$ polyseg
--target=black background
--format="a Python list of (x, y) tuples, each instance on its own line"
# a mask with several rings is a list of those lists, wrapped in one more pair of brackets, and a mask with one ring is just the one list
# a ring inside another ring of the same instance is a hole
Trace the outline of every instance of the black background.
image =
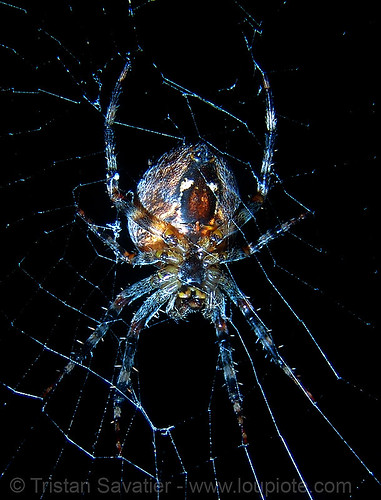
[[(283, 194), (288, 192), (314, 212), (293, 231), (297, 237), (280, 238), (259, 258), (268, 276), (307, 325), (344, 381), (337, 381), (293, 314), (285, 307), (254, 259), (230, 266), (241, 289), (250, 296), (289, 361), (326, 414), (373, 471), (379, 466), (379, 407), (377, 314), (378, 310), (378, 253), (374, 245), (378, 227), (375, 119), (376, 23), (372, 1), (353, 8), (346, 2), (241, 2), (246, 14), (234, 2), (142, 2), (131, 19), (127, 3), (35, 2), (24, 11), (1, 4), (2, 167), (1, 194), (2, 234), (2, 282), (1, 379), (8, 386), (36, 394), (50, 383), (65, 363), (53, 354), (42, 354), (23, 379), (23, 375), (41, 350), (29, 335), (68, 355), (75, 337), (86, 339), (88, 320), (59, 301), (71, 304), (97, 320), (116, 289), (147, 274), (145, 270), (120, 270), (116, 280), (106, 260), (97, 258), (81, 224), (74, 223), (73, 188), (104, 178), (102, 114), (93, 106), (98, 96), (103, 113), (127, 52), (135, 61), (128, 88), (121, 101), (121, 121), (185, 137), (189, 142), (198, 139), (193, 120), (180, 95), (176, 97), (161, 83), (160, 74), (230, 109), (228, 90), (239, 76), (244, 80), (250, 59), (242, 43), (242, 33), (250, 32), (242, 19), (249, 16), (261, 25), (262, 34), (255, 37), (254, 56), (270, 77), (278, 119), (276, 171), (281, 181), (275, 182), (262, 223), (266, 229), (305, 210)], [(188, 323), (174, 324), (165, 320), (143, 333), (138, 358), (143, 405), (156, 426), (175, 425), (174, 439), (190, 480), (210, 480), (208, 408), (217, 355), (212, 327), (195, 315)], [(316, 481), (351, 480), (353, 498), (370, 498), (378, 487), (335, 434), (288, 379), (266, 360), (237, 312), (234, 321), (246, 340), (278, 423), (310, 485)], [(3, 386), (1, 465), (5, 498), (13, 498), (8, 482), (14, 477), (48, 477), (65, 444), (54, 478), (84, 479), (90, 467), (96, 477), (144, 479), (135, 469), (111, 459), (91, 461), (76, 447), (69, 444), (41, 410), (41, 401), (15, 395)], [(261, 481), (290, 480), (296, 476), (270, 421), (243, 350), (237, 337), (234, 341), (244, 394), (250, 450)], [(218, 480), (252, 480), (222, 381), (217, 372), (211, 412)], [(132, 129), (117, 130), (123, 188), (132, 190), (149, 162), (176, 145), (176, 140)], [(258, 162), (261, 150), (232, 130), (232, 122), (211, 116), (191, 101), (201, 136), (235, 157)], [(97, 382), (87, 388), (78, 416), (79, 425), (70, 431), (69, 438), (92, 445), (91, 418), (102, 411), (106, 388)], [(87, 213), (101, 224), (111, 221), (113, 214), (100, 183), (76, 190)], [(243, 105), (234, 108), (256, 132), (263, 131), (263, 107), (255, 85), (238, 87)], [(130, 445), (132, 461), (153, 470), (151, 435), (138, 419)], [(167, 437), (157, 436), (159, 468), (162, 479), (182, 484), (183, 476)], [(57, 422), (73, 415), (80, 379), (70, 379), (48, 409)], [(106, 342), (93, 370), (109, 376), (112, 342)], [(251, 190), (246, 169), (233, 160), (232, 166), (243, 194)], [(97, 457), (113, 454), (112, 425), (105, 431)], [(76, 286), (75, 273), (60, 263), (61, 256), (88, 279), (88, 286)], [(169, 111), (178, 131), (164, 119)], [(25, 255), (22, 266), (36, 281), (27, 276), (17, 265)], [(269, 498), (300, 498), (281, 494)], [(17, 496), (31, 498), (31, 490)], [(254, 230), (248, 228), (248, 237), (255, 237)], [(171, 491), (179, 499), (183, 491)]]

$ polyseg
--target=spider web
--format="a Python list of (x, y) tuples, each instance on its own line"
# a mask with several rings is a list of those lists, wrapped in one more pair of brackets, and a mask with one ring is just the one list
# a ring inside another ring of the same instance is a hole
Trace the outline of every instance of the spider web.
[[(207, 11), (203, 2), (142, 1), (92, 2), (91, 8), (75, 1), (37, 2), (30, 6), (20, 2), (0, 2), (2, 73), (2, 178), (0, 183), (2, 208), (1, 447), (1, 483), (5, 499), (17, 493), (31, 498), (67, 496), (176, 498), (253, 496), (259, 498), (307, 498), (300, 474), (309, 486), (312, 498), (368, 498), (380, 487), (367, 468), (379, 478), (379, 400), (376, 312), (378, 269), (374, 240), (378, 220), (376, 212), (374, 97), (371, 51), (375, 29), (372, 10), (364, 3), (360, 13), (339, 2), (306, 6), (304, 2), (262, 2), (254, 8), (250, 2), (210, 2)], [(218, 369), (218, 353), (212, 326), (196, 315), (176, 325), (161, 313), (140, 338), (133, 392), (123, 409), (124, 454), (117, 456), (112, 418), (112, 396), (121, 336), (125, 334), (133, 310), (126, 312), (97, 348), (86, 367), (78, 367), (44, 399), (41, 395), (57, 378), (78, 343), (83, 343), (119, 290), (149, 274), (151, 269), (123, 267), (75, 216), (75, 203), (127, 248), (132, 249), (124, 231), (112, 224), (116, 215), (105, 192), (103, 117), (126, 55), (135, 62), (122, 94), (116, 128), (121, 188), (133, 190), (148, 164), (183, 141), (205, 140), (224, 155), (237, 178), (243, 201), (254, 192), (263, 148), (265, 108), (256, 60), (270, 77), (278, 118), (276, 165), (267, 206), (243, 235), (248, 242), (288, 219), (307, 212), (308, 217), (255, 258), (228, 266), (241, 289), (250, 297), (285, 358), (317, 401), (317, 409), (262, 353), (240, 313), (231, 310), (231, 333), (243, 396), (249, 445), (242, 447), (240, 433)]]

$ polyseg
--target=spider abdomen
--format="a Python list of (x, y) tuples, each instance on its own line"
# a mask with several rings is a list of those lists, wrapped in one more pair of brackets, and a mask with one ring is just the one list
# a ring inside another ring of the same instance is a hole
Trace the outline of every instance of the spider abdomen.
[(221, 158), (213, 153), (205, 144), (201, 143), (196, 145), (182, 146), (164, 155), (152, 166), (147, 170), (138, 184), (136, 196), (139, 201), (146, 211), (154, 220), (166, 224), (162, 237), (157, 231), (151, 231), (141, 226), (137, 220), (129, 220), (129, 230), (132, 240), (139, 250), (146, 252), (150, 250), (161, 251), (166, 244), (165, 236), (172, 236), (174, 244), (181, 239), (183, 247), (188, 252), (194, 244), (204, 248), (208, 245), (208, 238), (220, 234), (217, 228), (224, 227), (225, 231), (241, 203), (236, 182), (234, 176)]

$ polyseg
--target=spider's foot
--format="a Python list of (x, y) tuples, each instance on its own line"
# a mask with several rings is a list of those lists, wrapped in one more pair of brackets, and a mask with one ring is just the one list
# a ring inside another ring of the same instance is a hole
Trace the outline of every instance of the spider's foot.
[(237, 402), (234, 402), (233, 407), (235, 414), (236, 414), (238, 423), (241, 431), (242, 442), (245, 446), (246, 445), (248, 441), (248, 437), (244, 427), (244, 420), (245, 418), (242, 412), (242, 407), (239, 401), (235, 401)]
[(42, 392), (41, 397), (45, 400), (49, 394), (59, 385), (66, 375), (70, 373), (76, 364), (70, 361), (59, 374), (59, 375), (54, 383), (45, 388), (46, 389)]
[(121, 410), (120, 406), (115, 406), (114, 409), (114, 420), (113, 420), (116, 438), (116, 448), (119, 456), (123, 455), (122, 454), (123, 448), (121, 438), (121, 429), (120, 424), (121, 414)]

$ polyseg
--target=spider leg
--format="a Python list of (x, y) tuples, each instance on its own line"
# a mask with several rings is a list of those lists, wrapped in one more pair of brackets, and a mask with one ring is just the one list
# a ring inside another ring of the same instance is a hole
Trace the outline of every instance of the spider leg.
[[(160, 260), (160, 251), (174, 248), (183, 253), (187, 253), (192, 245), (188, 238), (175, 227), (167, 221), (161, 219), (148, 211), (141, 202), (137, 194), (129, 192), (127, 196), (116, 197), (113, 201), (118, 211), (123, 214), (130, 223), (134, 223), (142, 229), (151, 235), (151, 238), (144, 238), (134, 243), (140, 250), (136, 256), (132, 255), (133, 264), (137, 264), (141, 265), (148, 264), (152, 264)], [(105, 244), (114, 247), (114, 240), (109, 244), (106, 238), (102, 238)], [(90, 229), (97, 233), (97, 227), (90, 222)], [(115, 247), (118, 254), (120, 253), (117, 246)], [(127, 253), (127, 258), (132, 254)], [(121, 257), (126, 258), (123, 253)]]
[(256, 62), (255, 64), (262, 77), (263, 87), (265, 93), (266, 113), (266, 124), (265, 145), (261, 169), (261, 180), (258, 184), (258, 195), (264, 199), (266, 198), (269, 189), (270, 177), (273, 165), (273, 158), (276, 135), (276, 127), (277, 121), (270, 84), (266, 74)]
[(285, 222), (276, 226), (276, 227), (267, 231), (259, 237), (255, 244), (248, 243), (243, 248), (236, 248), (232, 247), (227, 253), (226, 257), (220, 262), (227, 263), (244, 259), (260, 251), (272, 241), (285, 234), (296, 224), (305, 218), (307, 214), (303, 213), (297, 217), (292, 218)]
[(131, 68), (131, 60), (127, 59), (122, 71), (114, 87), (109, 105), (106, 113), (104, 125), (104, 131), (105, 151), (107, 166), (106, 185), (108, 194), (111, 200), (117, 199), (121, 196), (119, 190), (119, 176), (117, 164), (115, 137), (113, 128), (115, 121), (119, 102), (119, 98), (122, 90), (122, 84)]
[(247, 436), (243, 426), (244, 418), (242, 411), (242, 396), (240, 391), (233, 359), (232, 351), (227, 324), (222, 314), (218, 311), (213, 314), (213, 321), (215, 328), (219, 350), (219, 360), (225, 381), (229, 399), (232, 404), (235, 413), (240, 427), (243, 445), (247, 443)]
[(230, 299), (239, 309), (253, 330), (266, 353), (274, 363), (280, 367), (308, 397), (315, 404), (315, 400), (309, 391), (303, 387), (300, 381), (286, 362), (281, 356), (275, 344), (271, 334), (258, 315), (253, 306), (241, 291), (231, 277), (226, 275), (221, 275), (221, 286)]
[(248, 39), (245, 36), (245, 40), (248, 51), (252, 54), (252, 59), (255, 70), (259, 71), (262, 81), (262, 86), (265, 96), (266, 118), (266, 126), (264, 152), (263, 154), (260, 177), (257, 181), (258, 183), (258, 190), (257, 194), (253, 199), (254, 203), (262, 204), (268, 193), (270, 185), (270, 180), (273, 164), (273, 158), (275, 145), (277, 121), (270, 84), (266, 73), (256, 62), (252, 53), (252, 46)]
[(113, 323), (117, 320), (124, 307), (140, 297), (157, 289), (160, 283), (160, 276), (156, 274), (140, 281), (121, 291), (106, 311), (102, 320), (85, 341), (78, 350), (71, 354), (71, 359), (66, 365), (54, 383), (49, 386), (43, 393), (44, 398), (55, 389), (59, 384), (73, 369), (76, 365), (81, 364), (91, 355), (99, 342), (106, 334)]
[(83, 364), (89, 355), (90, 356), (98, 343), (104, 336), (113, 322), (117, 320), (120, 313), (124, 306), (124, 304), (120, 301), (118, 296), (114, 302), (110, 306), (107, 310), (102, 320), (85, 341), (78, 350), (71, 353), (70, 360), (65, 366), (54, 383), (49, 386), (43, 393), (44, 398), (56, 388), (69, 373), (71, 373), (75, 366), (79, 364)]
[[(123, 83), (131, 68), (131, 60), (128, 58), (122, 70), (114, 87), (109, 105), (105, 116), (104, 129), (105, 153), (107, 166), (106, 181), (107, 191), (118, 212), (123, 214), (142, 228), (161, 239), (165, 243), (171, 246), (177, 245), (184, 249), (188, 246), (185, 237), (169, 223), (165, 222), (149, 213), (141, 203), (137, 195), (133, 195), (133, 200), (123, 194), (119, 189), (119, 177), (116, 152), (115, 135), (113, 127), (114, 126), (121, 92)], [(114, 243), (110, 244), (107, 237), (105, 243), (117, 248), (116, 254), (119, 254), (119, 249)], [(152, 257), (148, 255), (145, 259), (149, 261), (144, 263), (152, 263)], [(130, 257), (129, 252), (126, 257)]]
[(146, 327), (149, 322), (162, 306), (172, 297), (174, 292), (179, 287), (175, 279), (174, 279), (148, 297), (133, 316), (129, 330), (126, 336), (124, 350), (119, 374), (115, 386), (116, 390), (114, 396), (114, 422), (117, 440), (116, 445), (119, 455), (122, 453), (122, 444), (120, 434), (120, 422), (122, 414), (121, 407), (123, 403), (127, 398), (127, 393), (131, 391), (131, 374), (134, 364), (134, 360), (137, 348), (139, 336), (142, 329)]
[(106, 228), (98, 225), (94, 223), (91, 219), (87, 217), (82, 209), (78, 209), (77, 212), (78, 216), (84, 221), (90, 230), (92, 232), (102, 241), (105, 246), (110, 248), (114, 253), (117, 258), (122, 262), (129, 263), (136, 263), (136, 258), (139, 254), (129, 252), (122, 247), (115, 239), (111, 237)]
[[(124, 249), (109, 233), (109, 229), (96, 224), (88, 217), (86, 215), (83, 210), (78, 208), (77, 213), (80, 218), (85, 222), (91, 232), (97, 236), (103, 243), (107, 247), (111, 249), (120, 262), (136, 265), (151, 265), (161, 260), (156, 254), (148, 251), (140, 252), (130, 252)], [(159, 236), (162, 241), (162, 246), (164, 246), (164, 237), (168, 243), (175, 230), (168, 229), (167, 226), (173, 227), (168, 224), (165, 227), (164, 234), (154, 225), (155, 221), (151, 222), (151, 226), (146, 218), (144, 223), (139, 224), (144, 226), (144, 228), (152, 234), (154, 231), (155, 236)], [(136, 212), (135, 208), (130, 204), (122, 199), (117, 202), (122, 206), (127, 216)], [(139, 223), (139, 214), (136, 214), (130, 217)]]
[(137, 194), (133, 194), (133, 202), (122, 201), (129, 219), (135, 222), (140, 228), (144, 229), (148, 232), (157, 237), (168, 246), (177, 248), (183, 252), (189, 250), (190, 243), (187, 237), (183, 234), (171, 224), (150, 213), (142, 204)]

